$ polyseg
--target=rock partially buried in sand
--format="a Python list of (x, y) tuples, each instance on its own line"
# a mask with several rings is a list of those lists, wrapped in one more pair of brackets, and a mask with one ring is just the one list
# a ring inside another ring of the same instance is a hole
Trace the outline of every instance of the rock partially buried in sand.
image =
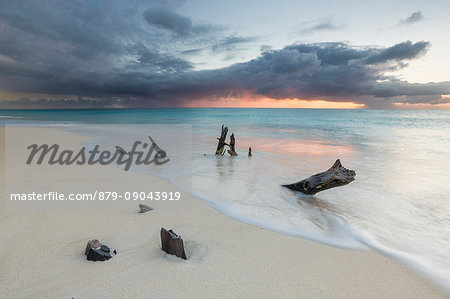
[(141, 213), (145, 213), (150, 211), (154, 209), (152, 208), (147, 205), (139, 204), (140, 212)]
[[(87, 256), (87, 260), (96, 261), (104, 261), (109, 260), (112, 256), (111, 251), (109, 247), (105, 245), (102, 245), (97, 239), (88, 241), (85, 251), (85, 255)], [(116, 254), (116, 250), (113, 250), (114, 254)]]
[(167, 230), (163, 228), (161, 228), (161, 236), (162, 250), (169, 254), (176, 255), (176, 256), (181, 258), (187, 260), (187, 258), (185, 252), (182, 238), (171, 230)]
[(109, 260), (112, 256), (110, 252), (103, 251), (100, 247), (99, 249), (90, 249), (90, 250), (87, 256), (87, 260), (94, 261), (104, 261)]

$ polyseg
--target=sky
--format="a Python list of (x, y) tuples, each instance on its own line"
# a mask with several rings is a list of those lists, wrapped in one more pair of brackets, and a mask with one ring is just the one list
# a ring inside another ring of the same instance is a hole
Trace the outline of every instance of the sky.
[(168, 0), (164, 1), (108, 1), (104, 0), (38, 1), (0, 1), (0, 108), (124, 108), (153, 107), (272, 107), (295, 108), (407, 108), (450, 109), (450, 42), (448, 38), (450, 1), (293, 1), (289, 0), (243, 1)]

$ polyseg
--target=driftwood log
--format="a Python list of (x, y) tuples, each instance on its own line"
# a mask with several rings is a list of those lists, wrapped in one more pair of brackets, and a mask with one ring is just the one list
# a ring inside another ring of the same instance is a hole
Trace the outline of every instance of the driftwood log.
[(287, 185), (281, 185), (295, 191), (299, 191), (303, 193), (312, 195), (324, 190), (326, 190), (335, 187), (347, 185), (355, 179), (356, 174), (354, 170), (349, 170), (342, 166), (340, 161), (338, 158), (331, 168), (324, 172), (316, 174), (299, 182)]
[(169, 254), (176, 255), (176, 256), (181, 258), (187, 260), (187, 258), (185, 252), (182, 238), (171, 230), (167, 230), (163, 228), (161, 228), (161, 236), (162, 250)]
[(230, 149), (228, 149), (228, 153), (232, 156), (238, 156), (238, 155), (235, 150), (235, 140), (234, 133), (232, 133), (230, 137), (230, 141), (229, 145)]
[(225, 142), (228, 131), (228, 127), (224, 127), (224, 125), (222, 125), (221, 135), (220, 138), (216, 138), (219, 140), (218, 143), (215, 155), (223, 155), (225, 149), (225, 145), (229, 145)]

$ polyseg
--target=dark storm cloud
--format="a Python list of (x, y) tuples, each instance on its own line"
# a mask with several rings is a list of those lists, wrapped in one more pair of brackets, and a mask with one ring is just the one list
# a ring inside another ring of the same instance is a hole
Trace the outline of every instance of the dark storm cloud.
[(193, 67), (192, 64), (184, 60), (165, 54), (157, 53), (152, 51), (141, 42), (137, 42), (127, 48), (127, 51), (129, 54), (134, 56), (135, 68), (144, 68), (148, 71), (150, 66), (150, 68), (157, 66), (155, 71), (169, 72), (184, 71), (191, 69)]
[(198, 98), (238, 96), (249, 91), (257, 95), (265, 96), (277, 99), (291, 98), (312, 99), (322, 99), (332, 101), (352, 101), (370, 106), (382, 106), (393, 102), (412, 103), (428, 103), (435, 104), (448, 102), (441, 95), (450, 93), (450, 82), (445, 82), (422, 84), (402, 81), (385, 73), (405, 65), (404, 60), (412, 59), (423, 54), (428, 44), (421, 42), (414, 43), (404, 42), (384, 49), (376, 48), (368, 48), (360, 49), (351, 47), (343, 43), (308, 44), (292, 45), (280, 50), (268, 50), (262, 53), (260, 57), (247, 62), (216, 70), (197, 71), (180, 74), (165, 82), (161, 88), (155, 87), (154, 94), (163, 99), (176, 99), (180, 101)]
[(152, 6), (146, 1), (129, 2), (111, 1), (106, 5), (100, 0), (82, 1), (53, 1), (50, 5), (33, 5), (33, 1), (0, 1), (0, 90), (63, 95), (72, 95), (59, 100), (42, 99), (37, 102), (24, 99), (14, 102), (2, 102), (2, 107), (142, 107), (183, 105), (194, 99), (211, 99), (252, 94), (279, 99), (289, 98), (314, 99), (333, 101), (352, 101), (372, 107), (380, 107), (394, 103), (427, 103), (436, 104), (449, 101), (440, 95), (450, 94), (450, 82), (442, 82), (422, 84), (403, 81), (387, 73), (406, 66), (408, 61), (424, 55), (429, 47), (429, 43), (420, 41), (415, 43), (408, 41), (384, 48), (373, 47), (357, 48), (344, 43), (296, 44), (276, 50), (265, 47), (259, 56), (249, 61), (214, 70), (196, 70), (193, 64), (181, 57), (198, 55), (206, 50), (232, 53), (255, 39), (228, 34), (222, 29), (208, 25), (198, 25), (191, 19), (174, 12), (172, 6)]
[[(450, 82), (446, 82), (422, 84), (412, 84), (384, 74), (398, 67), (404, 67), (404, 59), (412, 59), (423, 54), (427, 47), (428, 43), (420, 42), (415, 43), (405, 42), (384, 49), (376, 48), (357, 49), (342, 43), (306, 44), (292, 45), (280, 50), (269, 50), (262, 53), (260, 57), (245, 63), (238, 64), (218, 70), (196, 72), (190, 76), (194, 75), (201, 84), (196, 85), (196, 96), (204, 96), (213, 94), (225, 96), (251, 90), (257, 94), (278, 99), (291, 98), (314, 99), (324, 99), (332, 101), (353, 101), (365, 104), (369, 102), (385, 102), (389, 103), (401, 96), (401, 102), (418, 102), (435, 104), (445, 102), (441, 95), (450, 93)], [(207, 86), (215, 86), (210, 91)]]
[(422, 11), (416, 11), (406, 18), (405, 19), (401, 19), (399, 23), (401, 25), (406, 25), (415, 23), (420, 21), (425, 18), (424, 17), (422, 13)]
[(395, 45), (395, 46), (378, 51), (369, 56), (366, 61), (371, 64), (384, 63), (388, 61), (393, 60), (399, 61), (412, 59), (416, 58), (425, 53), (430, 44), (427, 42), (422, 41), (413, 44), (410, 40), (406, 42), (403, 42)]

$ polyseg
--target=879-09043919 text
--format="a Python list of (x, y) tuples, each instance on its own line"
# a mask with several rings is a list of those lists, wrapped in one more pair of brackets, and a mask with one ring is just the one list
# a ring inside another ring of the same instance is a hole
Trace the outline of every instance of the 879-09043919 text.
[(135, 191), (131, 192), (125, 192), (121, 193), (112, 191), (97, 191), (90, 193), (73, 193), (67, 194), (53, 191), (45, 193), (38, 193), (34, 192), (28, 193), (10, 193), (10, 201), (83, 201), (97, 201), (95, 200), (106, 201), (110, 200), (113, 201), (122, 199), (128, 201), (147, 200), (160, 201), (176, 201), (181, 199), (181, 192), (152, 191), (148, 192), (139, 192)]

